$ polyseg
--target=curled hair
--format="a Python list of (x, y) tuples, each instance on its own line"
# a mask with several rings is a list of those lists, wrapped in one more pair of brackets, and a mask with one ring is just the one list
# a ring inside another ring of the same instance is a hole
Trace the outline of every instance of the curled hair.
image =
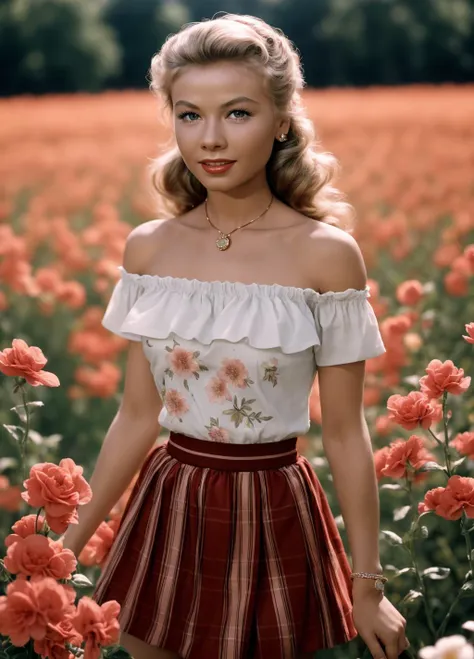
[[(289, 39), (279, 30), (256, 17), (226, 13), (224, 16), (186, 25), (177, 33), (169, 37), (152, 60), (150, 71), (150, 90), (165, 101), (165, 107), (172, 109), (171, 88), (173, 80), (182, 68), (191, 65), (201, 65), (224, 60), (242, 62), (258, 67), (259, 72), (263, 70), (270, 94), (278, 111), (291, 120), (287, 142), (275, 142), (267, 167), (267, 180), (274, 195), (290, 207), (306, 216), (350, 230), (354, 214), (354, 208), (344, 200), (345, 196), (332, 185), (339, 172), (339, 163), (333, 154), (319, 150), (313, 125), (303, 110), (300, 92), (305, 85), (299, 56)], [(159, 196), (160, 212), (165, 216), (179, 215), (204, 202), (207, 195), (206, 189), (187, 167), (173, 138), (166, 151), (151, 163), (153, 184)]]

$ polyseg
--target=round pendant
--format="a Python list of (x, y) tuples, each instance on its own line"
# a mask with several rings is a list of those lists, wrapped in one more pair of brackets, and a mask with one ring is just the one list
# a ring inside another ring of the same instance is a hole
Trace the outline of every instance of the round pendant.
[(230, 237), (225, 235), (221, 235), (216, 241), (216, 245), (219, 250), (223, 251), (227, 250), (230, 246), (231, 242)]

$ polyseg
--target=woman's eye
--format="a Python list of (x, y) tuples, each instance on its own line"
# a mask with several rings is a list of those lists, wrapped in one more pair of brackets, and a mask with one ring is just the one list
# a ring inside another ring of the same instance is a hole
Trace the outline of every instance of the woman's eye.
[(195, 112), (190, 111), (186, 111), (178, 115), (178, 119), (183, 120), (190, 122), (194, 121), (195, 119), (199, 117), (199, 115)]
[(249, 112), (245, 110), (237, 109), (230, 112), (229, 116), (232, 115), (238, 115), (233, 118), (237, 119), (244, 119), (249, 116), (251, 116)]

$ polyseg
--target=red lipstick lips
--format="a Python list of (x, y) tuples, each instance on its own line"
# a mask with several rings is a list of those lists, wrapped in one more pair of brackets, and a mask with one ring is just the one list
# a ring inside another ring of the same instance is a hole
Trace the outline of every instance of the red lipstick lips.
[(225, 173), (230, 170), (233, 165), (236, 161), (234, 161), (223, 159), (210, 159), (201, 161), (199, 162), (205, 171), (210, 174), (221, 174)]

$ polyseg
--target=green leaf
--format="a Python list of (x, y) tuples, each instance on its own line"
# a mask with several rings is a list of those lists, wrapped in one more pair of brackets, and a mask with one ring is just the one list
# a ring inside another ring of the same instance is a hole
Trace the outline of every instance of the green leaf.
[(411, 589), (405, 596), (401, 601), (400, 604), (409, 604), (414, 601), (418, 599), (423, 597), (422, 592)]
[(464, 456), (451, 463), (452, 467), (456, 467), (461, 465), (467, 458), (467, 456)]
[(249, 404), (250, 405), (256, 402), (256, 399), (250, 399), (246, 401), (248, 405)]
[(403, 541), (401, 537), (395, 533), (391, 531), (387, 530), (382, 530), (381, 533), (382, 534), (387, 538), (392, 545), (402, 545)]
[(184, 381), (184, 385), (185, 389), (189, 392), (189, 385), (186, 379)]
[(81, 588), (82, 587), (92, 587), (93, 583), (88, 579), (88, 577), (82, 574), (78, 573), (77, 573), (75, 574), (74, 574), (71, 580), (72, 584), (77, 587)]
[(393, 512), (393, 520), (395, 521), (399, 521), (403, 520), (411, 509), (411, 508), (410, 504), (399, 508), (396, 508)]
[(18, 461), (14, 458), (9, 457), (5, 457), (0, 459), (0, 473), (1, 473), (10, 468), (16, 467), (18, 465)]
[(123, 646), (117, 645), (119, 646), (114, 646), (106, 648), (103, 648), (102, 653), (103, 651), (103, 656), (107, 659), (130, 659), (130, 655)]
[(401, 576), (405, 574), (411, 574), (416, 572), (414, 567), (406, 567), (395, 571), (397, 572), (395, 572), (392, 576), (392, 578), (397, 578), (395, 577)]
[(433, 461), (430, 461), (426, 463), (417, 471), (446, 471), (446, 468), (439, 464)]
[(22, 428), (19, 426), (14, 425), (2, 424), (3, 426), (7, 431), (16, 441), (20, 441), (23, 437), (24, 432)]
[(403, 490), (403, 488), (400, 484), (396, 484), (388, 483), (389, 484), (384, 484), (380, 486), (379, 490), (398, 491)]
[[(26, 422), (26, 415), (25, 410), (23, 404), (10, 408), (10, 411), (14, 411), (18, 415), (22, 422)], [(43, 401), (31, 401), (26, 403), (27, 408), (32, 408), (30, 411), (30, 416), (34, 413), (36, 408), (44, 407)]]
[(174, 350), (171, 347), (167, 346), (165, 346), (165, 350), (170, 353)]
[(461, 596), (464, 597), (474, 597), (474, 581), (472, 580), (465, 583), (464, 583), (460, 590), (461, 590)]
[(421, 526), (419, 530), (420, 532), (420, 537), (425, 538), (427, 538), (429, 534), (429, 531), (427, 526)]
[(450, 568), (442, 567), (429, 567), (423, 571), (422, 575), (429, 578), (433, 580), (442, 580), (448, 577), (451, 571)]

